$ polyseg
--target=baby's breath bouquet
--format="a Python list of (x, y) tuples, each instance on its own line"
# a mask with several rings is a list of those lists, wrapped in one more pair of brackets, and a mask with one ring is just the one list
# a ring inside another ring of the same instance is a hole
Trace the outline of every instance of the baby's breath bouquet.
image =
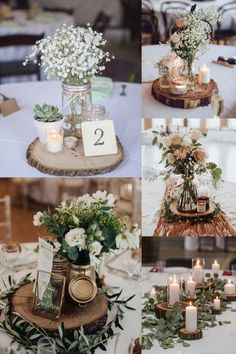
[(59, 254), (67, 258), (72, 263), (81, 265), (86, 264), (96, 264), (104, 255), (116, 250), (132, 248), (138, 248), (140, 232), (136, 224), (129, 227), (126, 221), (119, 218), (114, 210), (115, 204), (115, 199), (113, 195), (106, 192), (98, 191), (92, 195), (86, 194), (76, 199), (64, 201), (57, 207), (53, 213), (49, 210), (44, 212), (38, 212), (34, 217), (34, 226), (45, 226), (49, 232), (57, 237), (58, 244), (56, 246)]
[(216, 24), (220, 19), (220, 17), (216, 10), (212, 9), (196, 9), (196, 5), (194, 5), (189, 13), (184, 14), (184, 15), (176, 20), (175, 25), (177, 29), (170, 37), (169, 43), (170, 43), (172, 51), (173, 51), (180, 57), (185, 60), (187, 64), (189, 69), (189, 73), (191, 73), (193, 61), (198, 58), (198, 56), (206, 52), (211, 42), (211, 38), (212, 26)]
[[(55, 77), (67, 84), (75, 85), (78, 84), (85, 83), (96, 74), (102, 72), (105, 68), (105, 63), (110, 61), (111, 57), (110, 53), (104, 50), (104, 46), (107, 45), (107, 41), (103, 38), (103, 34), (92, 30), (89, 24), (86, 28), (80, 27), (63, 25), (61, 28), (59, 28), (53, 36), (49, 36), (39, 41), (33, 46), (32, 53), (29, 57), (26, 58), (25, 65), (30, 61), (33, 61), (45, 70), (48, 78)], [(40, 57), (40, 61), (38, 63), (38, 57)]]

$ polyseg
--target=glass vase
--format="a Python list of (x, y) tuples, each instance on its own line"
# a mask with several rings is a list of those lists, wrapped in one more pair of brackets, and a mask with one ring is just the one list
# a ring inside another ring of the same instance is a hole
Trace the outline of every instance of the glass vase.
[(178, 201), (178, 209), (182, 212), (192, 212), (196, 211), (197, 207), (197, 189), (193, 181), (193, 177), (191, 176), (183, 176), (184, 181), (183, 184), (183, 188)]
[(62, 96), (62, 107), (65, 125), (65, 128), (69, 135), (76, 136), (80, 136), (81, 123), (83, 120), (83, 111), (90, 111), (92, 105), (91, 88), (91, 83), (89, 82), (85, 84), (75, 85), (71, 85), (63, 83), (62, 86), (63, 93)]
[(170, 83), (171, 85), (169, 73), (168, 71), (164, 73), (160, 76), (160, 88), (164, 90), (166, 90), (170, 88)]
[(83, 116), (82, 120), (85, 121), (99, 121), (104, 120), (109, 118), (109, 114), (107, 113), (105, 108), (103, 105), (97, 104), (92, 104), (89, 111), (85, 111), (83, 112)]
[(187, 73), (186, 71), (187, 85), (187, 90), (190, 91), (194, 91), (195, 89), (195, 80), (194, 67), (193, 62), (188, 62), (187, 65), (187, 69), (186, 67)]

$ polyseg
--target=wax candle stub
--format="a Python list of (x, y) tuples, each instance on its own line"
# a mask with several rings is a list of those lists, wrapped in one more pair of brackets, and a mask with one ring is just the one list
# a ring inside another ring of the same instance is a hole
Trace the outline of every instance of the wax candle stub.
[(217, 296), (214, 300), (213, 305), (215, 310), (220, 310), (220, 300)]
[(186, 307), (185, 314), (185, 325), (186, 331), (190, 332), (191, 333), (195, 332), (197, 329), (197, 308), (190, 303), (190, 305)]
[(235, 294), (235, 285), (229, 280), (224, 286), (224, 294), (226, 295), (230, 295)]
[(215, 274), (219, 274), (220, 268), (220, 264), (215, 260), (213, 264), (212, 262), (212, 273)]
[(207, 64), (204, 64), (201, 68), (200, 66), (199, 75), (199, 83), (202, 84), (208, 84), (210, 81), (210, 68), (205, 65)]

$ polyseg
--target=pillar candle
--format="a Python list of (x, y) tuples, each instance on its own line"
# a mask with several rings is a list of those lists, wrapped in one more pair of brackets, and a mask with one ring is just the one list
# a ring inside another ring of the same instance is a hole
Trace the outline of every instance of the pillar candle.
[(200, 66), (199, 77), (199, 83), (202, 84), (208, 84), (210, 81), (210, 68), (205, 65), (207, 64), (204, 64), (201, 68)]
[(193, 268), (193, 278), (196, 282), (197, 283), (202, 283), (203, 279), (203, 269), (201, 265), (200, 265), (198, 260), (196, 264)]
[(212, 262), (212, 273), (215, 274), (219, 274), (220, 268), (220, 264), (215, 260), (213, 264)]
[(188, 281), (187, 279), (186, 285), (186, 289), (188, 293), (188, 295), (192, 298), (194, 298), (195, 294), (195, 291), (196, 283), (192, 278), (191, 276)]
[(191, 332), (195, 332), (197, 329), (197, 308), (190, 303), (190, 305), (186, 307), (185, 314), (185, 323), (186, 331)]
[(232, 280), (228, 280), (228, 281), (224, 286), (224, 294), (226, 295), (230, 295), (235, 294), (235, 285), (230, 281)]
[(213, 305), (215, 310), (220, 310), (220, 300), (217, 296), (214, 300)]
[(173, 283), (172, 281), (169, 285), (169, 305), (173, 305), (177, 302), (179, 302), (180, 296), (180, 286), (178, 282), (177, 282), (175, 278), (173, 278)]

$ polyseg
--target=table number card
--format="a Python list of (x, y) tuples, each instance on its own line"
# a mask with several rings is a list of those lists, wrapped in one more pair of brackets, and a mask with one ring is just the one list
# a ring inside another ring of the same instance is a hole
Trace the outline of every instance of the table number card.
[(112, 155), (118, 153), (114, 124), (112, 120), (103, 120), (105, 121), (100, 121), (82, 122), (81, 126), (84, 151), (84, 155), (88, 157), (93, 156)]

